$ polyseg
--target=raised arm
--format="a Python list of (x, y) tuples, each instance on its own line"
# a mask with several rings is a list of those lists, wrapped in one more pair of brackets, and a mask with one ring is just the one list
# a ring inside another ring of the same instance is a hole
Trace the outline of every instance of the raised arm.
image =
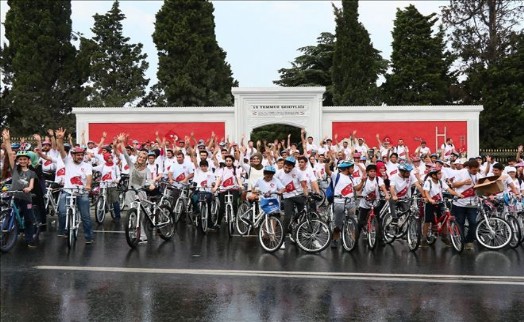
[(8, 129), (4, 129), (2, 132), (3, 141), (5, 146), (5, 150), (7, 154), (9, 162), (9, 165), (11, 169), (14, 169), (15, 160), (15, 156), (11, 148), (10, 133)]
[(62, 158), (63, 160), (67, 155), (67, 153), (65, 152), (63, 140), (65, 135), (66, 129), (60, 128), (55, 131), (55, 133), (57, 144), (57, 150), (59, 151), (60, 155)]

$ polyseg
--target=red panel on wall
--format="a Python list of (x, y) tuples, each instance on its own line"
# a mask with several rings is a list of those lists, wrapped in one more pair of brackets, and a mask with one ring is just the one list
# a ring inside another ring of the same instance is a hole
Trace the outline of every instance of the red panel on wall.
[[(339, 139), (344, 138), (349, 136), (353, 130), (357, 131), (356, 137), (363, 137), (369, 147), (379, 146), (375, 134), (379, 134), (382, 141), (387, 137), (389, 137), (393, 145), (397, 145), (398, 139), (402, 138), (412, 153), (420, 145), (419, 141), (422, 139), (426, 141), (429, 148), (434, 152), (436, 145), (436, 132), (443, 135), (446, 130), (447, 137), (452, 138), (457, 150), (467, 150), (467, 121), (394, 121), (392, 122), (333, 122), (332, 125), (333, 136), (338, 133)], [(444, 141), (444, 137), (438, 137), (438, 144), (439, 148)]]
[(225, 122), (192, 122), (188, 123), (89, 123), (89, 137), (96, 142), (101, 138), (103, 131), (107, 132), (108, 139), (112, 138), (120, 133), (128, 133), (132, 140), (136, 139), (142, 142), (155, 139), (155, 132), (158, 131), (161, 138), (167, 134), (175, 134), (181, 138), (193, 132), (196, 139), (208, 139), (214, 131), (218, 139), (224, 138), (225, 132)]

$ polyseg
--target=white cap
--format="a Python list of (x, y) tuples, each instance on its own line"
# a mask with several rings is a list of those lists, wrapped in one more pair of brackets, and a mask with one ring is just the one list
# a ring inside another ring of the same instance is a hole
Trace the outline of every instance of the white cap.
[(516, 172), (516, 168), (512, 166), (506, 166), (505, 168), (505, 172), (507, 173), (512, 172)]

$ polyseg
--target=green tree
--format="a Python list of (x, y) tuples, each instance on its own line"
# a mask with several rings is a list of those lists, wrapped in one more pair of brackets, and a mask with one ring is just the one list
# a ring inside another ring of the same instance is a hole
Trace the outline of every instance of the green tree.
[(129, 44), (130, 37), (123, 37), (123, 30), (122, 21), (126, 18), (120, 9), (118, 0), (113, 3), (112, 8), (104, 15), (95, 14), (92, 31), (94, 35), (91, 40), (83, 39), (86, 53), (90, 61), (90, 77), (86, 88), (88, 95), (84, 104), (88, 106), (123, 106), (134, 102), (145, 95), (145, 88), (149, 82), (145, 77), (145, 72), (149, 65), (146, 60), (147, 54), (142, 53), (143, 46), (141, 43), (135, 44)]
[(326, 90), (324, 97), (324, 106), (333, 106), (331, 70), (333, 62), (333, 56), (335, 40), (335, 36), (328, 32), (323, 32), (317, 39), (317, 45), (311, 46), (307, 46), (297, 49), (303, 54), (295, 58), (291, 64), (291, 68), (283, 68), (278, 71), (280, 74), (280, 80), (273, 81), (274, 84), (282, 86), (325, 86)]
[(214, 11), (213, 5), (208, 0), (165, 0), (162, 7), (156, 16), (155, 30), (153, 34), (153, 40), (158, 50), (159, 64), (157, 75), (159, 88), (165, 95), (167, 104), (177, 106), (208, 106), (231, 105), (233, 99), (230, 88), (238, 85), (233, 79), (230, 65), (225, 60), (226, 54), (218, 45), (215, 34)]
[(369, 34), (365, 28), (358, 20), (358, 0), (342, 0), (342, 9), (334, 7), (336, 30), (335, 34), (336, 40), (333, 61), (332, 75), (333, 89), (333, 101), (335, 105), (371, 105), (380, 104), (382, 101), (376, 82), (380, 74), (384, 73), (388, 63), (382, 59), (379, 51), (374, 48), (370, 40)]
[(5, 27), (5, 35), (9, 44), (4, 46), (2, 53), (2, 80), (5, 85), (2, 95), (2, 110), (4, 126), (9, 126), (14, 135), (26, 135), (52, 127), (64, 126), (70, 128), (74, 128), (74, 118), (71, 114), (71, 107), (77, 105), (82, 99), (83, 94), (82, 85), (86, 79), (86, 70), (76, 60), (77, 51), (71, 42), (72, 38), (71, 19), (71, 1), (36, 1), (8, 0), (9, 10), (6, 14)]
[(402, 10), (397, 9), (396, 18), (394, 23), (391, 62), (391, 73), (385, 76), (386, 80), (382, 86), (384, 90), (384, 101), (390, 105), (404, 105), (409, 104), (428, 105), (449, 104), (453, 101), (450, 95), (450, 89), (454, 78), (448, 73), (453, 59), (445, 50), (444, 33), (442, 27), (435, 36), (432, 31), (437, 20), (435, 13), (425, 16), (418, 11), (415, 6), (411, 5)]

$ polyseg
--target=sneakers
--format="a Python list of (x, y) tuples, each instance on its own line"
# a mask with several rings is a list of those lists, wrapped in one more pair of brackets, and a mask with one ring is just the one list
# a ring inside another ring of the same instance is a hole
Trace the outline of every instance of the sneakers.
[(34, 248), (38, 246), (36, 244), (33, 240), (32, 242), (27, 243), (27, 246), (30, 248)]
[(93, 244), (93, 240), (86, 240), (85, 244), (88, 245), (89, 245)]
[(280, 248), (280, 250), (285, 250), (285, 242), (283, 243), (282, 244)]
[(313, 241), (313, 246), (318, 249), (320, 249), (322, 246), (318, 240), (314, 240), (316, 241)]
[(336, 240), (332, 240), (331, 243), (331, 248), (338, 248), (338, 241)]
[(474, 244), (472, 243), (466, 243), (464, 249), (469, 250), (473, 250), (474, 248)]
[(64, 237), (65, 239), (66, 235), (65, 233), (59, 233), (58, 232), (57, 237)]

